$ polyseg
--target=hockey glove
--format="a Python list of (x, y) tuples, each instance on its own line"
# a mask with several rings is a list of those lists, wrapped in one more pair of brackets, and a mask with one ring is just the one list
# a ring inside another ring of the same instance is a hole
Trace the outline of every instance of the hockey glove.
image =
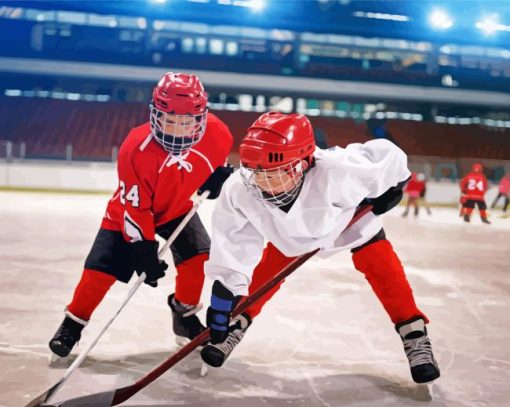
[(377, 215), (380, 215), (387, 212), (396, 206), (402, 200), (403, 194), (403, 189), (411, 177), (399, 183), (394, 187), (389, 188), (387, 191), (378, 197), (374, 198), (366, 198), (362, 203), (367, 203), (373, 206), (372, 212)]
[(211, 304), (207, 311), (206, 322), (211, 331), (210, 335), (212, 344), (215, 344), (224, 342), (228, 335), (228, 329), (230, 322), (232, 312), (242, 296), (236, 296), (220, 282), (217, 279), (212, 286)]
[(208, 199), (213, 199), (217, 198), (220, 194), (223, 184), (234, 171), (234, 167), (228, 164), (225, 166), (221, 166), (216, 169), (209, 177), (205, 182), (198, 190), (198, 194), (200, 195), (207, 190), (211, 191)]
[(145, 240), (132, 243), (132, 259), (134, 268), (139, 276), (143, 272), (145, 272), (146, 278), (144, 282), (152, 287), (157, 287), (157, 280), (165, 276), (165, 271), (168, 267), (167, 263), (158, 259), (158, 241)]

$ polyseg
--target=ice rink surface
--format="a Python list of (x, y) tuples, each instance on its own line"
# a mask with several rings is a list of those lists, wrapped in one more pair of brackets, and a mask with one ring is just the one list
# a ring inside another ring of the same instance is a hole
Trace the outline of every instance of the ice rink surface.
[[(401, 342), (388, 318), (361, 274), (354, 269), (348, 252), (344, 252), (326, 260), (312, 259), (291, 276), (256, 320), (223, 369), (210, 369), (207, 376), (201, 378), (199, 353), (194, 353), (124, 404), (131, 406), (279, 406), (510, 406), (510, 219), (502, 219), (498, 210), (491, 213), (492, 225), (483, 225), (476, 214), (471, 224), (462, 223), (455, 209), (433, 209), (432, 216), (422, 213), (418, 219), (399, 217), (404, 208), (399, 207), (385, 217), (385, 229), (404, 265), (419, 306), (430, 317), (429, 334), (443, 375), (432, 388), (432, 398), (426, 388), (412, 383)], [(108, 196), (100, 195), (0, 192), (0, 406), (22, 406), (60, 379), (70, 361), (50, 366), (47, 343), (63, 319), (63, 311), (81, 274), (83, 264), (100, 222)], [(55, 400), (60, 400), (129, 385), (159, 364), (176, 350), (166, 296), (173, 291), (173, 271), (157, 289), (143, 285)], [(127, 285), (117, 283), (94, 315), (71, 359), (92, 340), (127, 293)], [(200, 211), (207, 228), (214, 203), (208, 201)], [(208, 282), (202, 295), (207, 306), (210, 286)]]

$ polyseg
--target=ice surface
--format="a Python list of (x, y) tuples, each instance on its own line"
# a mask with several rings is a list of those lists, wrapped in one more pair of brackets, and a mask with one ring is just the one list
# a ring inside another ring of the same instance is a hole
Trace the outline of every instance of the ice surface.
[[(412, 382), (401, 343), (391, 323), (361, 274), (353, 268), (349, 253), (341, 253), (327, 260), (313, 259), (293, 274), (256, 320), (226, 365), (220, 369), (211, 368), (205, 377), (200, 377), (201, 361), (196, 351), (124, 405), (134, 406), (359, 406), (510, 406), (510, 317), (508, 313), (510, 293), (510, 219), (499, 218), (499, 212), (492, 212), (493, 225), (482, 225), (476, 214), (471, 224), (463, 224), (455, 209), (433, 209), (432, 217), (421, 213), (419, 218), (401, 219), (402, 208), (397, 208), (385, 218), (385, 229), (404, 265), (419, 305), (431, 320), (429, 332), (443, 376), (436, 382), (432, 401), (427, 389)], [(80, 276), (83, 264), (98, 227), (108, 196), (96, 195), (0, 192), (0, 406), (22, 406), (60, 379), (71, 360), (50, 365), (47, 344), (63, 318), (63, 311)], [(157, 289), (143, 286), (56, 398), (62, 400), (131, 384), (176, 350), (166, 296), (173, 291), (173, 271)], [(128, 286), (118, 283), (110, 291), (84, 332), (80, 349), (86, 347), (125, 296)], [(209, 202), (199, 211), (208, 227), (213, 202)], [(210, 285), (207, 281), (203, 297), (206, 304)]]

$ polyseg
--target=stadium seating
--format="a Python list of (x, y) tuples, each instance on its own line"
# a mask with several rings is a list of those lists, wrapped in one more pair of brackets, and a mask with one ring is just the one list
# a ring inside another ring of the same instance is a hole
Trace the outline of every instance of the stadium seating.
[[(148, 120), (148, 108), (146, 104), (137, 102), (93, 102), (17, 97), (0, 97), (0, 117), (3, 132), (0, 139), (18, 143), (26, 142), (26, 156), (34, 158), (65, 158), (66, 146), (72, 145), (72, 159), (103, 160), (111, 160), (112, 148), (120, 146), (129, 129)], [(471, 157), (491, 159), (508, 159), (510, 155), (510, 129), (492, 129), (475, 125), (455, 125), (398, 120), (391, 120), (386, 123), (387, 131), (393, 140), (409, 155), (460, 158)], [(337, 145), (342, 146), (355, 142), (364, 142), (373, 138), (364, 122), (325, 116), (310, 116), (310, 120), (326, 147)], [(261, 113), (223, 110), (214, 112), (228, 124), (234, 137), (234, 153), (236, 153), (241, 139), (250, 125)]]

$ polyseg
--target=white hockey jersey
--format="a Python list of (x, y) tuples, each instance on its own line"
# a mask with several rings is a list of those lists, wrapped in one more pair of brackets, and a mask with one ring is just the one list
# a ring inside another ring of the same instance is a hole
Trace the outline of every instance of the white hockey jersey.
[(316, 164), (305, 176), (301, 191), (288, 213), (278, 208), (258, 200), (248, 191), (237, 170), (225, 183), (213, 213), (212, 222), (212, 242), (209, 259), (205, 266), (206, 275), (213, 280), (219, 280), (236, 295), (247, 295), (253, 271), (260, 260), (266, 240), (272, 242), (285, 256), (297, 256), (321, 248), (319, 255), (328, 256), (340, 250), (359, 246), (371, 239), (382, 227), (382, 220), (370, 212), (344, 232), (357, 207), (364, 198), (376, 198), (411, 175), (407, 167), (407, 157), (403, 151), (389, 141), (381, 139), (369, 141), (363, 144), (350, 144), (345, 149), (338, 147), (329, 150), (315, 149)]

